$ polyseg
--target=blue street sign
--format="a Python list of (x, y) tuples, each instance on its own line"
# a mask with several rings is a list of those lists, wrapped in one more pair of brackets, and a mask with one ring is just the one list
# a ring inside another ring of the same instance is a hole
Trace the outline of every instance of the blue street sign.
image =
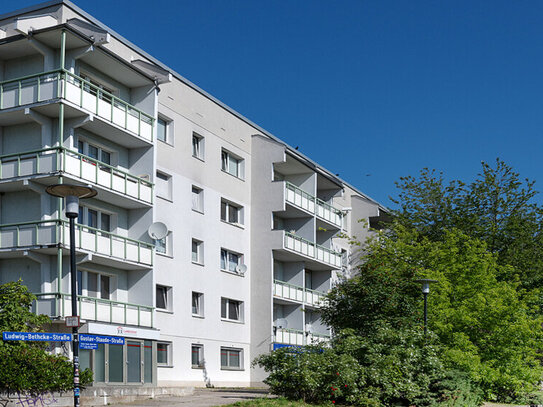
[(64, 342), (68, 342), (72, 341), (72, 335), (67, 333), (42, 333), (20, 332), (3, 332), (2, 335), (4, 341), (41, 341)]
[(81, 346), (87, 346), (87, 344), (91, 345), (96, 345), (96, 347), (91, 349), (97, 349), (97, 344), (107, 344), (124, 345), (126, 340), (122, 337), (104, 336), (97, 335), (81, 334), (79, 335), (80, 349), (88, 349)]
[(302, 346), (296, 345), (283, 344), (279, 343), (274, 343), (273, 346), (273, 350), (277, 350), (278, 349), (287, 347), (288, 348), (298, 349), (302, 349)]

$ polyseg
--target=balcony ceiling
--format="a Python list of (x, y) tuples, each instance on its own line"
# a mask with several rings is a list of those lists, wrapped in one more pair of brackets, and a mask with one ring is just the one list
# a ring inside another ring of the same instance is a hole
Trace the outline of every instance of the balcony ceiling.
[(7, 42), (0, 45), (0, 52), (1, 60), (7, 60), (24, 57), (33, 54), (37, 54), (37, 52), (28, 42), (25, 38), (20, 39), (22, 40)]
[(286, 162), (276, 163), (273, 168), (280, 173), (285, 175), (304, 174), (310, 174), (315, 172), (307, 166), (295, 159), (289, 155), (287, 155)]

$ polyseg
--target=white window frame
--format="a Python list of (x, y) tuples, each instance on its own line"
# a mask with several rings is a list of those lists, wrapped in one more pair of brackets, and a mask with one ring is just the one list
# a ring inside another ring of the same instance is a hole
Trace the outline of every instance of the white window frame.
[[(157, 124), (157, 140), (158, 140), (169, 145), (173, 146), (173, 121), (170, 119), (166, 117), (161, 114), (158, 115)], [(159, 136), (158, 127), (160, 122), (164, 122), (164, 140), (160, 139)]]
[[(193, 211), (203, 214), (204, 212), (204, 190), (201, 188), (194, 185), (192, 185), (191, 194), (191, 207)], [(197, 202), (195, 202), (195, 195), (197, 198), (196, 197)]]
[[(244, 223), (244, 207), (238, 204), (232, 202), (223, 198), (222, 197), (221, 202), (220, 215), (223, 222), (233, 225), (243, 227)], [(235, 213), (236, 221), (230, 221), (232, 213)], [(225, 207), (224, 216), (223, 215), (223, 206)]]
[[(235, 177), (239, 179), (244, 180), (245, 176), (245, 160), (241, 157), (225, 149), (222, 149), (221, 154), (221, 167), (222, 171)], [(236, 170), (232, 172), (232, 165), (235, 165)]]
[[(220, 255), (220, 270), (224, 272), (232, 273), (233, 274), (240, 275), (235, 269), (237, 266), (241, 266), (244, 262), (244, 254), (233, 251), (225, 248), (221, 248)], [(235, 263), (230, 261), (231, 256), (236, 256), (238, 261)], [(233, 271), (231, 268), (231, 264), (235, 264)], [(224, 267), (223, 266), (223, 257), (225, 258)]]
[[(200, 292), (197, 292), (193, 291), (191, 297), (191, 309), (192, 315), (193, 317), (204, 318), (205, 314), (204, 301), (204, 294)], [(195, 311), (195, 307), (194, 300), (196, 297), (196, 313)]]
[(192, 156), (202, 161), (205, 161), (205, 138), (199, 134), (195, 132), (192, 133), (191, 142), (191, 146)]
[[(156, 359), (157, 363), (157, 367), (163, 367), (168, 366), (166, 367), (172, 366), (172, 344), (173, 343), (169, 342), (158, 341), (157, 344), (157, 354)], [(166, 348), (166, 362), (159, 362), (158, 353), (158, 346), (163, 344)]]
[(155, 240), (155, 252), (159, 255), (171, 257), (173, 257), (173, 235), (172, 231), (168, 231), (167, 235), (164, 238)]
[[(204, 345), (202, 344), (197, 344), (193, 343), (192, 345), (191, 343), (191, 367), (194, 369), (203, 369), (205, 366)], [(194, 352), (194, 348), (198, 348), (198, 364), (194, 365), (192, 358)]]
[[(170, 202), (173, 202), (173, 176), (161, 170), (157, 170), (155, 175), (156, 179), (155, 182), (156, 196), (160, 198), (164, 199)], [(162, 195), (158, 192), (162, 192), (156, 186), (159, 182), (163, 182), (167, 183), (167, 196)]]
[[(111, 275), (104, 273), (82, 269), (83, 270), (78, 270), (79, 276), (79, 282), (82, 287), (78, 287), (78, 291), (79, 295), (94, 298), (106, 300), (114, 301), (116, 297), (116, 285), (117, 281), (114, 275)], [(97, 285), (96, 296), (92, 295), (89, 289), (89, 274), (96, 275), (96, 283)], [(109, 280), (109, 298), (104, 298), (102, 291), (102, 278), (106, 276)]]
[[(89, 210), (96, 212), (97, 216), (97, 224), (95, 228), (104, 232), (108, 233), (112, 233), (116, 230), (116, 226), (114, 225), (116, 218), (116, 214), (91, 206), (84, 205), (80, 204), (79, 206), (80, 212), (82, 208), (82, 213), (83, 217), (81, 218), (78, 212), (77, 224), (83, 225), (83, 229), (88, 228), (93, 226), (88, 225), (89, 215)], [(106, 215), (109, 216), (110, 222), (110, 230), (106, 230), (102, 228), (102, 215)], [(88, 230), (89, 233), (94, 233), (94, 231)]]
[[(242, 301), (232, 299), (224, 297), (221, 297), (221, 320), (231, 322), (244, 323), (244, 302)], [(237, 307), (238, 319), (231, 318), (230, 311), (230, 303), (236, 303)], [(224, 310), (226, 310), (223, 317), (223, 302), (225, 305)]]
[[(191, 259), (192, 263), (200, 265), (204, 265), (204, 248), (203, 241), (196, 239), (193, 238), (191, 241)], [(195, 253), (194, 248), (196, 248), (196, 252)], [(193, 256), (196, 255), (196, 258)]]
[[(79, 75), (82, 79), (97, 87), (101, 90), (106, 92), (114, 96), (114, 97), (118, 97), (119, 93), (119, 89), (110, 83), (106, 81), (99, 79), (92, 74), (90, 74), (84, 70), (80, 70)], [(108, 95), (102, 95), (101, 99), (105, 100), (109, 103), (113, 102)], [(83, 88), (87, 84), (82, 83)], [(94, 93), (94, 87), (92, 91)], [(88, 89), (87, 92), (92, 93), (88, 91)]]
[(165, 308), (159, 307), (158, 304), (158, 296), (155, 300), (155, 306), (156, 310), (161, 311), (168, 312), (172, 312), (173, 308), (173, 291), (171, 286), (168, 286), (160, 284), (156, 284), (155, 287), (155, 295), (159, 294), (157, 293), (159, 287), (165, 289)]
[[(244, 350), (240, 348), (221, 347), (220, 350), (221, 354), (220, 360), (221, 370), (244, 370)], [(237, 352), (239, 355), (239, 366), (230, 366), (229, 363), (230, 357), (229, 357), (231, 352)], [(226, 354), (226, 358), (227, 364), (223, 366), (222, 355), (223, 352), (227, 353)]]
[[(100, 161), (98, 162), (114, 167), (113, 162), (115, 155), (116, 157), (116, 152), (104, 147), (101, 145), (92, 141), (90, 141), (84, 137), (78, 136), (78, 139), (76, 147), (76, 151), (81, 154), (95, 160)], [(93, 158), (89, 153), (90, 146), (97, 149), (97, 158)], [(109, 155), (109, 163), (105, 162), (103, 158), (104, 153)], [(81, 143), (83, 151), (80, 151), (80, 143)], [(107, 170), (107, 167), (101, 169)]]

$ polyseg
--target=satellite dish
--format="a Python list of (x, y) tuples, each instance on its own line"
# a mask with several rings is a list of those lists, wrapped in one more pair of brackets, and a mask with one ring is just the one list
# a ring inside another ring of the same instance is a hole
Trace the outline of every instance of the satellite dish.
[(278, 318), (275, 323), (276, 327), (280, 329), (286, 329), (288, 326), (288, 321), (284, 318)]
[(163, 239), (167, 235), (168, 231), (167, 227), (164, 223), (160, 222), (155, 222), (149, 226), (148, 230), (148, 234), (152, 239), (157, 240)]
[(238, 274), (243, 276), (246, 272), (247, 270), (247, 266), (244, 264), (243, 264), (236, 266), (236, 269), (235, 269)]

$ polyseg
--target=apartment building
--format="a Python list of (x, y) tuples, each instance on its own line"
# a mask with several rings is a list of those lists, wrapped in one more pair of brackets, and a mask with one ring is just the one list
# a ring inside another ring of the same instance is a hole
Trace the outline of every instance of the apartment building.
[[(37, 297), (32, 310), (51, 316), (51, 332), (68, 332), (63, 319), (70, 315), (69, 234), (62, 200), (44, 192), (48, 184), (69, 183), (91, 186), (99, 192), (93, 199), (82, 200), (76, 226), (76, 253), (78, 268), (78, 301), (83, 333), (124, 338), (124, 345), (111, 343), (80, 351), (82, 367), (93, 369), (95, 386), (125, 385), (140, 386), (243, 386), (261, 383), (265, 373), (250, 366), (254, 356), (284, 346), (297, 346), (329, 340), (331, 332), (319, 319), (319, 302), (338, 276), (349, 272), (351, 249), (341, 234), (355, 235), (361, 240), (369, 233), (367, 225), (385, 218), (387, 209), (202, 90), (67, 0), (55, 0), (0, 16), (0, 283), (21, 279)], [(70, 345), (53, 343), (50, 351), (70, 355)], [(150, 228), (164, 229), (163, 237), (153, 240)]]

